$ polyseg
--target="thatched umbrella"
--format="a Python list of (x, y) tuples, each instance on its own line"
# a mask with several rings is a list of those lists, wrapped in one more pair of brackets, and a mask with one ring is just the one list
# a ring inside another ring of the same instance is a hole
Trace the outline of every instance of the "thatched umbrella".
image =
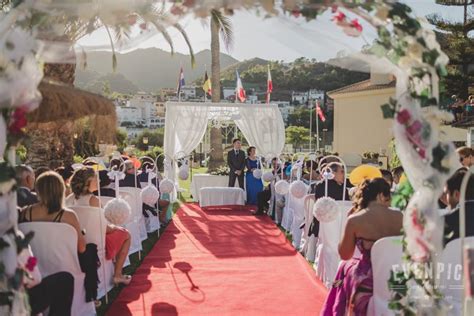
[(93, 141), (98, 141), (111, 144), (115, 139), (116, 123), (116, 113), (114, 104), (108, 99), (98, 95), (77, 89), (70, 85), (44, 81), (38, 86), (43, 98), (39, 108), (28, 115), (28, 124), (27, 129), (30, 140), (28, 147), (27, 163), (33, 166), (67, 163), (71, 163), (73, 159), (73, 132), (76, 128), (77, 134), (81, 134), (83, 130), (78, 130), (77, 122), (87, 119)]

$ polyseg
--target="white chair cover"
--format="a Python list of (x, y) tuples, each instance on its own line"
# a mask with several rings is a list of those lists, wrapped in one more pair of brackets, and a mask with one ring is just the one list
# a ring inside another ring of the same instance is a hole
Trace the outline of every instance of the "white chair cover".
[(132, 214), (134, 214), (135, 218), (139, 225), (140, 233), (140, 240), (141, 242), (147, 239), (148, 238), (146, 228), (145, 220), (142, 212), (143, 208), (143, 203), (141, 197), (141, 189), (139, 188), (127, 187), (121, 187), (120, 190), (121, 191), (131, 194), (133, 199), (135, 200), (135, 210), (131, 203), (132, 210)]
[(290, 203), (293, 198), (288, 196), (290, 195), (288, 193), (285, 197), (285, 204), (281, 221), (281, 225), (286, 231), (290, 231), (293, 219), (293, 210), (294, 209), (290, 208)]
[(402, 269), (402, 259), (403, 255), (402, 242), (402, 236), (393, 236), (380, 239), (374, 243), (371, 249), (371, 261), (373, 276), (373, 295), (369, 302), (368, 310), (367, 311), (368, 315), (379, 315), (383, 316), (396, 315), (393, 311), (388, 308), (389, 301), (391, 298), (391, 291), (388, 286), (388, 282), (392, 269), (393, 268)]
[[(452, 305), (452, 310), (449, 311), (449, 315), (461, 315), (462, 311), (463, 297), (463, 278), (465, 275), (463, 271), (463, 257), (461, 247), (461, 239), (456, 239), (451, 241), (450, 241), (437, 259), (439, 270), (438, 269), (439, 277), (437, 278), (439, 281), (439, 289), (445, 297), (450, 299), (446, 302)], [(474, 237), (466, 237), (464, 240), (465, 246), (468, 245), (473, 248), (474, 244)]]
[(100, 281), (98, 291), (98, 298), (102, 297), (114, 287), (113, 280), (114, 265), (112, 260), (106, 260), (105, 238), (107, 226), (107, 221), (101, 208), (81, 206), (74, 206), (69, 208), (74, 211), (77, 215), (82, 229), (86, 231), (85, 238), (87, 243), (93, 243), (97, 245), (98, 250), (98, 254), (101, 264), (98, 270), (99, 279)]
[(298, 251), (300, 246), (303, 229), (299, 227), (304, 223), (305, 216), (304, 211), (304, 201), (305, 197), (298, 199), (294, 197), (291, 197), (290, 202), (290, 208), (293, 209), (293, 218), (291, 224), (291, 231), (293, 248), (294, 246)]
[(145, 220), (146, 232), (149, 233), (155, 232), (159, 230), (160, 228), (160, 223), (159, 216), (153, 215), (150, 211), (146, 210), (146, 212), (148, 215), (149, 216), (144, 219)]
[(313, 208), (315, 201), (315, 194), (309, 194), (305, 196), (304, 204), (305, 212), (305, 226), (303, 231), (302, 246), (302, 252), (306, 259), (311, 262), (314, 262), (315, 258), (316, 250), (317, 237), (313, 235), (308, 236), (309, 231), (313, 218)]
[(128, 222), (123, 225), (122, 226), (128, 230), (131, 236), (131, 243), (129, 251), (129, 255), (142, 250), (141, 238), (140, 233), (140, 223), (136, 215), (137, 211), (141, 213), (141, 204), (139, 209), (135, 206), (137, 205), (137, 201), (133, 194), (124, 190), (131, 188), (119, 188), (125, 191), (119, 194), (130, 204), (132, 212), (129, 218)]
[(333, 284), (337, 271), (338, 265), (341, 260), (338, 251), (338, 247), (347, 219), (347, 215), (352, 207), (352, 203), (349, 201), (336, 201), (339, 207), (339, 212), (338, 216), (334, 221), (328, 222), (320, 222), (318, 241), (314, 263), (315, 270), (323, 283), (329, 288)]
[(74, 278), (74, 294), (71, 312), (71, 316), (80, 316), (84, 315), (88, 316), (96, 314), (95, 309), (94, 302), (85, 302), (84, 274), (81, 270), (78, 258), (77, 243), (77, 232), (71, 225), (62, 223), (38, 222), (19, 223), (19, 229), (25, 234), (31, 231), (35, 233), (34, 237), (31, 241), (31, 247), (34, 254), (38, 261), (38, 266), (43, 277), (45, 277), (60, 272), (70, 272)]

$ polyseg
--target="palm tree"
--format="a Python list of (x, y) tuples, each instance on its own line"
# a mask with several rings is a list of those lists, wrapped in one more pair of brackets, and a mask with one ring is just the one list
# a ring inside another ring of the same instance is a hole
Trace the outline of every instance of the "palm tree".
[[(227, 50), (229, 50), (233, 42), (233, 31), (231, 22), (229, 18), (224, 16), (219, 10), (212, 10), (211, 13), (210, 25), (211, 31), (211, 70), (212, 94), (212, 102), (220, 102), (221, 97), (220, 92), (221, 89), (220, 84), (220, 46), (219, 35), (221, 36), (226, 46)], [(211, 148), (209, 164), (208, 166), (209, 170), (215, 170), (224, 164), (224, 155), (222, 145), (222, 132), (220, 128), (216, 127), (211, 127), (210, 134), (210, 142)]]
[[(112, 50), (112, 66), (115, 71), (117, 63), (114, 43), (122, 40), (130, 35), (134, 25), (140, 25), (140, 27), (153, 27), (161, 33), (170, 46), (172, 55), (174, 51), (173, 42), (166, 28), (167, 14), (162, 7), (158, 7), (150, 3), (146, 3), (132, 12), (126, 12), (115, 24), (111, 25), (96, 16), (88, 20), (64, 15), (50, 16), (39, 13), (35, 13), (44, 17), (43, 22), (39, 27), (44, 40), (60, 41), (71, 46), (80, 39), (102, 27), (106, 28)], [(73, 155), (73, 124), (60, 124), (54, 122), (43, 128), (49, 130), (61, 129), (61, 133), (54, 133), (44, 130), (31, 131), (29, 134), (32, 146), (28, 152), (27, 161), (36, 161), (40, 164), (53, 160), (44, 148), (50, 146), (56, 148), (55, 143), (63, 143), (61, 155), (63, 163), (72, 163)], [(46, 63), (44, 67), (44, 78), (72, 86), (75, 79), (76, 63)], [(194, 65), (194, 53), (187, 34), (178, 23), (170, 25), (179, 31), (188, 45), (192, 65)], [(54, 25), (64, 25), (64, 30), (61, 36), (50, 35), (55, 33), (50, 30)], [(84, 65), (86, 64), (86, 57), (84, 52)]]

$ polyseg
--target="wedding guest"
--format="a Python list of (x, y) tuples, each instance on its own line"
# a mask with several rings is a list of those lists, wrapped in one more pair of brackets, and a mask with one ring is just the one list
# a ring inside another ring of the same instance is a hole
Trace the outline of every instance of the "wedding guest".
[[(449, 211), (444, 217), (445, 222), (444, 235), (444, 244), (446, 244), (450, 241), (459, 238), (460, 223), (459, 219), (461, 187), (462, 181), (468, 172), (463, 168), (457, 171), (446, 183), (444, 192)], [(465, 202), (465, 218), (466, 228), (465, 226), (466, 237), (470, 236), (474, 236), (474, 177), (472, 174), (469, 178), (466, 191)]]
[(473, 149), (470, 147), (465, 146), (457, 149), (457, 152), (459, 156), (460, 162), (461, 163), (463, 167), (469, 168), (474, 164), (473, 153)]
[(253, 174), (254, 170), (261, 168), (260, 164), (256, 155), (256, 147), (250, 146), (247, 150), (246, 168), (247, 168), (245, 181), (246, 179), (247, 203), (249, 205), (257, 205), (257, 194), (262, 191), (263, 187), (262, 180), (255, 178)]
[(383, 179), (385, 179), (392, 189), (393, 185), (393, 177), (392, 173), (388, 170), (384, 169), (380, 169), (380, 170), (382, 174)]
[(404, 173), (404, 170), (402, 166), (399, 166), (392, 169), (393, 180), (392, 191), (396, 191), (399, 185), (400, 185), (400, 181)]
[[(327, 196), (332, 198), (337, 201), (338, 200), (344, 200), (342, 199), (348, 200), (350, 199), (348, 190), (347, 186), (344, 192), (345, 172), (344, 167), (340, 163), (332, 162), (329, 167), (334, 175), (333, 179), (327, 181)], [(322, 197), (326, 196), (326, 184), (324, 180), (315, 187), (315, 199), (316, 201)], [(308, 235), (318, 237), (319, 231), (319, 221), (313, 216), (313, 220), (309, 229)]]
[(17, 192), (17, 203), (19, 207), (23, 207), (29, 205), (37, 203), (38, 201), (36, 193), (32, 192), (34, 188), (35, 182), (35, 174), (33, 170), (30, 166), (26, 165), (20, 165), (16, 167), (16, 172), (17, 178), (19, 182)]
[(234, 187), (236, 178), (237, 178), (240, 188), (244, 190), (244, 171), (246, 164), (245, 153), (241, 149), (241, 139), (233, 139), (233, 149), (228, 152), (227, 159), (227, 163), (230, 169), (229, 176), (229, 187)]
[(76, 230), (78, 238), (78, 253), (84, 253), (86, 246), (84, 238), (81, 232), (80, 225), (76, 214), (72, 211), (64, 208), (64, 193), (65, 189), (63, 180), (55, 171), (48, 171), (43, 173), (42, 173), (35, 183), (35, 188), (38, 198), (38, 203), (23, 208), (19, 218), (19, 222), (59, 222), (68, 224), (74, 227)]
[(39, 202), (23, 209), (19, 217), (19, 222), (42, 222), (65, 223), (71, 225), (77, 231), (77, 244), (79, 262), (82, 270), (85, 274), (85, 279), (84, 284), (86, 292), (86, 301), (88, 302), (96, 300), (98, 279), (97, 272), (97, 262), (98, 258), (96, 245), (92, 244), (86, 244), (77, 216), (74, 212), (64, 207), (64, 200), (65, 186), (62, 177), (57, 173), (53, 171), (46, 171), (41, 174), (36, 181), (35, 186), (35, 190), (37, 193)]
[(41, 174), (51, 170), (49, 167), (43, 166), (39, 166), (41, 167), (36, 168), (35, 173), (35, 178), (38, 179)]
[[(131, 280), (131, 276), (122, 274), (122, 268), (127, 257), (130, 245), (130, 235), (127, 230), (121, 227), (110, 224), (108, 224), (106, 230), (106, 259), (111, 260), (115, 258), (114, 267), (114, 275), (113, 280), (115, 284), (123, 284), (128, 285)], [(100, 200), (95, 196), (92, 193), (98, 190), (96, 178), (96, 174), (93, 168), (86, 166), (75, 171), (71, 179), (71, 186), (73, 193), (68, 199), (69, 205), (72, 206), (89, 206), (99, 208), (101, 209)]]
[(303, 175), (303, 179), (309, 181), (311, 180), (312, 182), (321, 180), (321, 177), (318, 171), (318, 163), (315, 161), (307, 160), (305, 163), (306, 171)]
[[(272, 193), (271, 190), (271, 186), (274, 185), (274, 182), (278, 181), (281, 172), (278, 166), (278, 160), (277, 158), (273, 158), (271, 162), (272, 168), (272, 172), (276, 178), (275, 180), (270, 183), (261, 191), (257, 193), (257, 208), (256, 212), (253, 212), (254, 215), (262, 215), (266, 212), (264, 211), (269, 208), (269, 202), (271, 198)], [(272, 210), (272, 217), (274, 217), (274, 213)]]
[[(375, 241), (385, 237), (401, 235), (403, 216), (401, 212), (389, 209), (390, 203), (390, 187), (384, 178), (376, 178), (371, 180), (365, 180), (358, 188), (354, 198), (354, 208), (348, 218), (338, 250), (340, 256), (343, 261), (339, 266), (334, 283), (326, 299), (321, 315), (366, 315), (368, 303), (373, 293), (373, 280), (370, 253), (371, 248)], [(360, 257), (352, 258), (356, 247), (362, 253)]]
[(62, 177), (66, 187), (65, 196), (68, 196), (72, 192), (70, 188), (70, 179), (74, 171), (73, 167), (69, 165), (65, 167), (60, 167), (55, 169), (56, 172)]
[(137, 176), (136, 175), (135, 167), (133, 161), (127, 159), (124, 163), (125, 174), (125, 178), (121, 180), (120, 179), (119, 186), (122, 187), (132, 187), (141, 188), (141, 184)]
[[(100, 195), (103, 196), (112, 197), (116, 197), (116, 193), (114, 189), (110, 187), (111, 183), (111, 179), (108, 175), (108, 171), (106, 170), (101, 170), (99, 171), (99, 175)], [(94, 191), (94, 195), (98, 196), (98, 191)]]

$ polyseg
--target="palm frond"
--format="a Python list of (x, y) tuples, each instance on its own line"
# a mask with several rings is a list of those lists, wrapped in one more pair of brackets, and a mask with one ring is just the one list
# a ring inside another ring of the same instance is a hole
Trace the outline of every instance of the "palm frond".
[(115, 73), (117, 65), (117, 59), (115, 50), (114, 46), (114, 42), (109, 28), (105, 23), (104, 26), (106, 30), (110, 41), (112, 52), (112, 68), (114, 73)]
[(234, 36), (232, 24), (230, 18), (227, 17), (222, 14), (223, 13), (218, 10), (214, 9), (211, 12), (211, 19), (213, 19), (215, 23), (219, 26), (220, 34), (225, 46), (227, 51), (231, 51), (233, 46)]
[(172, 56), (174, 53), (174, 48), (172, 39), (165, 27), (161, 24), (155, 21), (150, 21), (154, 26), (163, 36), (168, 43), (170, 47)]
[(174, 27), (180, 32), (184, 39), (188, 47), (191, 58), (191, 65), (194, 69), (195, 65), (195, 58), (192, 46), (188, 36), (184, 29), (183, 29), (181, 25), (178, 24), (174, 24), (173, 27)]

